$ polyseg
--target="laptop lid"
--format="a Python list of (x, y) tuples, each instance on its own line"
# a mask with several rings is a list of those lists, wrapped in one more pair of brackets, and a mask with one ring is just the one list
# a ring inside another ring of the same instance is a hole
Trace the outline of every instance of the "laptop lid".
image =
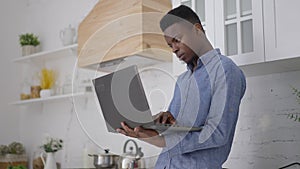
[(167, 130), (170, 132), (187, 131), (198, 131), (202, 130), (203, 126), (198, 127), (184, 126), (173, 125), (165, 124), (155, 124), (153, 120), (152, 116), (140, 77), (136, 65), (135, 65), (122, 69), (101, 77), (94, 79), (93, 82), (95, 89), (106, 124), (107, 128), (109, 132), (116, 132), (117, 127), (122, 129), (121, 122), (126, 122), (127, 125), (132, 128), (139, 126), (156, 130), (161, 133)]
[(147, 100), (140, 77), (138, 73), (137, 67), (138, 66), (135, 65), (122, 69), (101, 77), (94, 79), (93, 82), (95, 89), (96, 94), (98, 98), (106, 124), (108, 131), (113, 132), (117, 132), (114, 130), (121, 127), (121, 122), (125, 122), (132, 128), (139, 126), (148, 126), (154, 124), (150, 109)]

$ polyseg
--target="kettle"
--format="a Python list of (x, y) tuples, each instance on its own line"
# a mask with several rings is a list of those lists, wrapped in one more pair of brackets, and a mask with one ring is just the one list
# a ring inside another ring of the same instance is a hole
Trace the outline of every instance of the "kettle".
[(71, 27), (71, 25), (68, 26), (70, 27), (64, 28), (65, 29), (61, 30), (59, 36), (60, 34), (60, 38), (64, 46), (70, 45), (74, 43), (74, 39), (76, 32), (75, 33), (75, 28)]
[[(141, 152), (141, 147), (138, 147), (137, 143), (134, 140), (130, 139), (126, 141), (123, 148), (123, 154), (120, 156), (119, 161), (119, 165), (121, 169), (140, 169), (145, 168), (145, 162), (143, 158), (142, 158), (144, 155), (142, 151)], [(135, 149), (135, 153), (134, 154), (133, 149), (132, 145), (129, 149), (131, 151), (127, 151), (127, 145), (130, 141), (131, 142), (134, 144)]]

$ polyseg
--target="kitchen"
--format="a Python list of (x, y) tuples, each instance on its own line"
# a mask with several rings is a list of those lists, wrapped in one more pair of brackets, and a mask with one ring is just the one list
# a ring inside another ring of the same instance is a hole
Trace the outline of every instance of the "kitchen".
[[(104, 122), (95, 111), (99, 109), (91, 96), (76, 97), (73, 103), (71, 99), (18, 106), (10, 103), (19, 100), (21, 84), (27, 81), (31, 82), (31, 78), (25, 79), (27, 71), (39, 71), (11, 61), (17, 59), (22, 55), (18, 41), (18, 35), (25, 32), (32, 32), (39, 35), (42, 45), (42, 51), (49, 51), (64, 47), (58, 33), (67, 26), (77, 27), (98, 1), (94, 0), (78, 0), (74, 1), (68, 0), (61, 1), (33, 0), (20, 1), (12, 0), (1, 1), (2, 43), (1, 48), (2, 54), (1, 69), (1, 76), (3, 80), (1, 84), (1, 93), (0, 144), (8, 144), (13, 141), (19, 141), (24, 143), (27, 153), (30, 158), (37, 155), (38, 146), (42, 144), (45, 134), (64, 139), (64, 148), (56, 154), (56, 159), (61, 162), (63, 168), (75, 168), (90, 167), (91, 158), (87, 158), (87, 153), (102, 152), (95, 142), (104, 148), (109, 148), (113, 152), (122, 152), (123, 145), (127, 138), (119, 135), (111, 136), (106, 130)], [(300, 48), (296, 48), (299, 35), (299, 24), (292, 19), (299, 16), (295, 6), (299, 6), (299, 2), (295, 0), (283, 1), (278, 0), (270, 4), (279, 6), (285, 4), (286, 8), (278, 8), (279, 12), (288, 14), (277, 17), (292, 16), (287, 19), (279, 18), (281, 22), (275, 28), (279, 32), (275, 38), (282, 40), (276, 45), (287, 46), (283, 53), (272, 48), (271, 43), (274, 37), (271, 33), (274, 29), (271, 24), (263, 24), (263, 22), (273, 22), (268, 15), (274, 11), (264, 14), (265, 18), (263, 19), (262, 0), (258, 1), (253, 1), (257, 6), (252, 5), (253, 10), (262, 10), (252, 14), (261, 14), (261, 19), (255, 23), (252, 31), (258, 34), (254, 39), (255, 58), (251, 60), (243, 55), (243, 59), (237, 61), (243, 65), (248, 64), (241, 67), (246, 71), (247, 79), (247, 90), (242, 103), (233, 146), (228, 161), (224, 164), (224, 168), (233, 168), (239, 169), (243, 168), (266, 169), (278, 168), (294, 162), (300, 162), (300, 137), (299, 132), (300, 124), (287, 117), (289, 113), (298, 113), (300, 108), (290, 86), (300, 88), (299, 62)], [(161, 86), (162, 90), (169, 90), (165, 99), (153, 103), (165, 102), (162, 107), (153, 107), (158, 111), (165, 108), (172, 94), (174, 80), (166, 72), (161, 78), (152, 72), (145, 74), (149, 87)], [(225, 23), (219, 17), (215, 17), (213, 24), (211, 17), (217, 14), (212, 10), (207, 10), (206, 15), (207, 35), (216, 47), (225, 48), (220, 37), (224, 37), (224, 31), (215, 31), (214, 27), (220, 27), (219, 23)], [(63, 70), (66, 74), (61, 77), (63, 79), (73, 71), (76, 60), (75, 56), (71, 55), (62, 59), (64, 64), (57, 62), (52, 63), (52, 68), (60, 69), (63, 64)], [(141, 142), (137, 142), (146, 157), (146, 166), (151, 167), (155, 161), (153, 154), (158, 154), (160, 150)], [(155, 66), (173, 74), (182, 71), (177, 67), (178, 63), (173, 60), (174, 63), (163, 63)], [(270, 61), (269, 55), (274, 55), (275, 59), (294, 56), (297, 59), (278, 62), (256, 64), (265, 60)], [(212, 1), (205, 1), (208, 9), (214, 9), (224, 4), (217, 0)], [(79, 77), (96, 76), (88, 71), (81, 71)], [(270, 1), (264, 1), (264, 8), (273, 8), (265, 5)], [(163, 98), (159, 92), (155, 98)], [(233, 46), (230, 51), (235, 51)], [(78, 115), (81, 123), (77, 120)], [(81, 125), (85, 126), (83, 131)], [(179, 2), (174, 0), (174, 4)], [(286, 25), (290, 23), (294, 26)]]

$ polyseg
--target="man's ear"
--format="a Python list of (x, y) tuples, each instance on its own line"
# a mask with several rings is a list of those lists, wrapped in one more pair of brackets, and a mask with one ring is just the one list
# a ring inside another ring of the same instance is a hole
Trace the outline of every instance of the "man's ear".
[(194, 24), (195, 29), (198, 31), (200, 31), (204, 33), (205, 35), (205, 32), (201, 24), (199, 23), (195, 23), (197, 24)]

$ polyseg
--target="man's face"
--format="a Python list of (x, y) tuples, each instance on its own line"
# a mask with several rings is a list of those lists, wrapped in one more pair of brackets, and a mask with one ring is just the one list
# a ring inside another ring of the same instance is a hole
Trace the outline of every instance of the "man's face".
[(196, 45), (195, 36), (196, 36), (193, 32), (193, 26), (191, 25), (183, 25), (185, 24), (180, 22), (172, 25), (167, 28), (164, 32), (164, 36), (167, 43), (172, 49), (172, 50), (176, 55), (179, 59), (187, 63), (191, 62), (194, 57), (196, 57), (195, 51), (191, 50), (196, 48), (191, 47)]

